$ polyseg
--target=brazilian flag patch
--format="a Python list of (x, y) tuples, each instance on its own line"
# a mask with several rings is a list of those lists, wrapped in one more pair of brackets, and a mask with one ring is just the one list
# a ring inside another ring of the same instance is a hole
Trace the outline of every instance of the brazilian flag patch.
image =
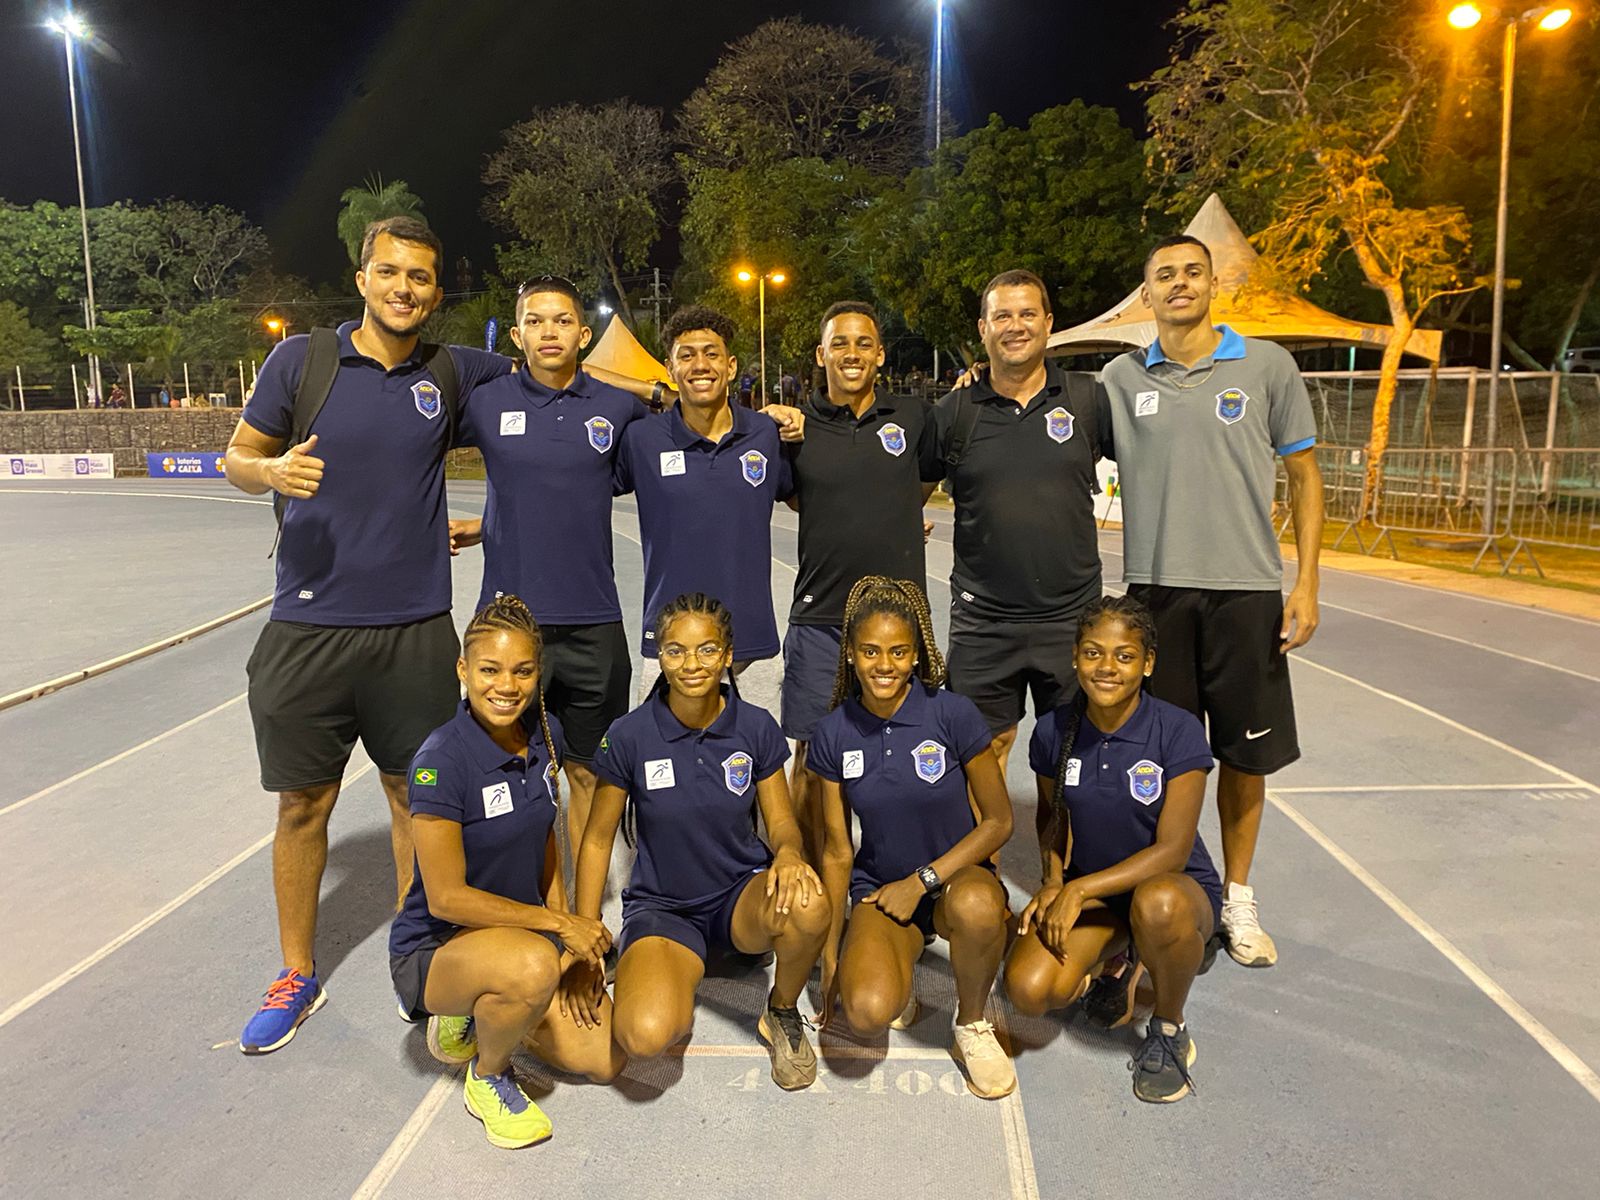
[(413, 786), (435, 786), (437, 782), (437, 773), (435, 769), (418, 767), (413, 770), (412, 781)]

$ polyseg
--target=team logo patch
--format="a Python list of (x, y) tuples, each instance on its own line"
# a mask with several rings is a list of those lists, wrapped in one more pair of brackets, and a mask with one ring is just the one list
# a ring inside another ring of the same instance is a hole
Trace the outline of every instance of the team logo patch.
[(416, 767), (412, 774), (412, 785), (417, 786), (437, 786), (437, 773), (435, 769), (420, 767)]
[(1143, 417), (1155, 415), (1159, 412), (1159, 391), (1146, 391), (1137, 393), (1135, 397), (1135, 417)]
[(864, 773), (864, 750), (845, 750), (842, 759), (842, 778), (847, 779), (861, 778)]
[(1131, 796), (1141, 804), (1150, 805), (1160, 798), (1162, 792), (1163, 768), (1149, 760), (1141, 760), (1127, 770)]
[(548, 794), (553, 804), (558, 803), (558, 777), (559, 769), (556, 763), (552, 761), (547, 765), (544, 774)]
[(946, 749), (941, 744), (928, 739), (916, 747), (913, 752), (914, 759), (918, 775), (927, 782), (934, 783), (940, 780), (946, 773)]
[(590, 445), (598, 452), (604, 453), (612, 447), (614, 438), (614, 427), (608, 420), (602, 417), (597, 416), (589, 419), (585, 424)]
[(412, 385), (411, 389), (417, 410), (428, 420), (436, 419), (442, 410), (442, 394), (437, 385), (430, 381), (423, 380)]
[(1216, 416), (1225, 424), (1230, 425), (1239, 421), (1244, 416), (1249, 396), (1238, 388), (1229, 388), (1217, 394)]
[(743, 796), (748, 790), (752, 781), (753, 769), (753, 761), (749, 755), (742, 751), (737, 751), (721, 762), (727, 788), (735, 794)]
[(892, 423), (888, 423), (879, 428), (877, 435), (887, 453), (897, 457), (903, 454), (906, 448), (906, 431), (901, 427)]
[(526, 432), (526, 413), (521, 411), (507, 411), (501, 413), (499, 431), (502, 436), (523, 436)]
[(644, 768), (646, 790), (651, 791), (675, 787), (674, 766), (672, 759), (663, 759), (645, 761)]
[(1066, 408), (1059, 406), (1046, 413), (1046, 431), (1048, 436), (1058, 443), (1064, 443), (1072, 437), (1074, 425), (1073, 416)]
[(493, 818), (512, 812), (514, 807), (512, 793), (508, 783), (502, 781), (482, 789), (485, 819)]
[(767, 457), (759, 451), (750, 451), (743, 455), (740, 460), (744, 479), (753, 487), (759, 487), (765, 480), (767, 473)]

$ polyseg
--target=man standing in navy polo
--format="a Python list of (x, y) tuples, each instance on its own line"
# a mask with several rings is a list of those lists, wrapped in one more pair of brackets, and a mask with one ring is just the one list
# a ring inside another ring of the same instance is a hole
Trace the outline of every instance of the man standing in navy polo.
[[(284, 498), (273, 609), (247, 665), (249, 695), (263, 788), (280, 794), (273, 863), (283, 969), (239, 1040), (245, 1054), (263, 1054), (283, 1046), (326, 998), (315, 970), (314, 949), (320, 882), (327, 856), (327, 827), (349, 755), (358, 737), (378, 769), (389, 804), (398, 896), (410, 889), (413, 864), (405, 772), (423, 739), (454, 712), (460, 692), (453, 668), (459, 647), (450, 617), (451, 589), (443, 466), (450, 426), (446, 397), (421, 356), (418, 332), (441, 298), (442, 243), (426, 225), (412, 218), (389, 218), (367, 228), (355, 281), (366, 305), (362, 320), (338, 327), (338, 370), (306, 439), (291, 446), (296, 393), (306, 368), (309, 337), (289, 337), (269, 355), (224, 457), (229, 482), (251, 495), (272, 491)], [(503, 357), (452, 346), (459, 395), (507, 370)]]
[(774, 657), (780, 650), (770, 593), (771, 507), (791, 491), (777, 421), (729, 403), (729, 386), (738, 364), (728, 350), (737, 330), (731, 318), (704, 306), (692, 306), (675, 312), (662, 330), (669, 349), (668, 365), (679, 399), (662, 419), (635, 422), (627, 428), (617, 462), (617, 491), (637, 493), (645, 576), (642, 651), (647, 660), (646, 683), (655, 673), (655, 617), (663, 605), (679, 595), (700, 591), (721, 601), (734, 616), (734, 672), (754, 661)]
[(570, 786), (567, 813), (569, 846), (577, 847), (587, 822), (596, 779), (589, 765), (605, 729), (630, 708), (631, 665), (614, 575), (611, 519), (614, 467), (624, 430), (650, 413), (639, 399), (579, 368), (578, 355), (592, 337), (576, 287), (564, 278), (545, 276), (524, 284), (517, 297), (513, 339), (527, 361), (524, 368), (478, 389), (464, 409), (461, 442), (482, 452), (489, 484), (483, 522), (453, 522), (454, 546), (484, 541), (484, 570), (479, 609), (504, 592), (519, 596), (531, 608), (544, 636), (541, 681), (549, 711), (559, 719), (566, 736), (565, 769)]

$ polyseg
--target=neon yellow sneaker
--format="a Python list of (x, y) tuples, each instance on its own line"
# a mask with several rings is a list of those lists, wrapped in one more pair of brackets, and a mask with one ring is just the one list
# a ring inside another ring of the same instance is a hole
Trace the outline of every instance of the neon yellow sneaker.
[(469, 1065), (464, 1084), (464, 1102), (468, 1111), (483, 1123), (488, 1141), (496, 1147), (516, 1149), (542, 1142), (551, 1136), (552, 1126), (548, 1118), (523, 1091), (509, 1068), (500, 1074), (478, 1077), (475, 1057)]
[(429, 1051), (436, 1060), (447, 1065), (458, 1065), (475, 1057), (477, 1050), (473, 1017), (453, 1017), (433, 1015), (429, 1017), (427, 1027), (427, 1043)]

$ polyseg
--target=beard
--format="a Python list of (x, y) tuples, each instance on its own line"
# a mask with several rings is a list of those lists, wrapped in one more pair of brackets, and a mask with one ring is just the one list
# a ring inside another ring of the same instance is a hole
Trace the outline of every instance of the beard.
[(390, 336), (403, 338), (417, 333), (425, 322), (428, 315), (420, 306), (416, 307), (409, 323), (403, 325), (396, 322), (382, 305), (368, 302), (366, 306), (367, 315), (375, 325)]

